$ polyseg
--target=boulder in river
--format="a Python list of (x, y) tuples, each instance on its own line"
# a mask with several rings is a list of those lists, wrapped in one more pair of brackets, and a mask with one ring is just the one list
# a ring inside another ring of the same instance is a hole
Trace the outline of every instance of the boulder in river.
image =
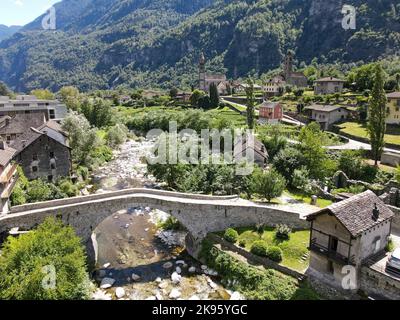
[(119, 288), (116, 288), (116, 292), (115, 293), (117, 298), (120, 299), (124, 297), (125, 295), (125, 289), (121, 287), (117, 287)]
[(112, 287), (115, 282), (115, 280), (111, 278), (107, 278), (107, 277), (103, 279), (102, 280), (100, 286), (101, 289), (107, 289)]
[(173, 263), (171, 262), (166, 262), (163, 266), (164, 269), (169, 269), (173, 267)]
[(174, 284), (176, 284), (180, 283), (182, 278), (178, 273), (174, 272), (171, 276), (171, 279)]
[(138, 281), (142, 278), (140, 276), (134, 273), (131, 275), (131, 277), (133, 281)]
[(176, 299), (180, 298), (182, 294), (180, 290), (175, 288), (170, 292), (169, 297), (171, 299)]

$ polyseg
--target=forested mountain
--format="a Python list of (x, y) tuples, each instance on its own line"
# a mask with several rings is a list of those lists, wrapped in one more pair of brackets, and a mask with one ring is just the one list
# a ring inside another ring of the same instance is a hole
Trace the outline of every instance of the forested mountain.
[(9, 37), (18, 31), (22, 27), (18, 26), (11, 26), (9, 27), (4, 25), (0, 25), (0, 41), (1, 41)]
[[(207, 69), (217, 71), (226, 71), (230, 78), (252, 74), (260, 74), (278, 67), (285, 52), (289, 49), (295, 50), (298, 63), (310, 63), (315, 57), (321, 62), (366, 62), (397, 54), (400, 50), (400, 3), (395, 0), (189, 0), (65, 0), (56, 5), (57, 19), (57, 31), (41, 30), (41, 17), (24, 27), (20, 32), (0, 43), (0, 79), (19, 91), (42, 87), (55, 90), (64, 85), (76, 85), (82, 89), (107, 88), (122, 85), (155, 87), (156, 86), (169, 87), (173, 85), (188, 86), (195, 82), (199, 54), (203, 50), (208, 60)], [(341, 23), (343, 16), (341, 11), (343, 4), (354, 5), (357, 9), (357, 30), (343, 30)]]

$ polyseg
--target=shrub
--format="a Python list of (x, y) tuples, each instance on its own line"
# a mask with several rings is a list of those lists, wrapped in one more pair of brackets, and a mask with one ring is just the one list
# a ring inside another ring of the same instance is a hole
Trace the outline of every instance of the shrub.
[(258, 256), (265, 257), (267, 256), (268, 248), (267, 244), (263, 241), (259, 240), (261, 241), (256, 241), (252, 244), (251, 249), (251, 253), (252, 253)]
[(226, 230), (224, 234), (224, 239), (229, 242), (231, 243), (235, 243), (237, 240), (239, 236), (237, 231), (231, 228), (230, 228)]
[(172, 216), (171, 216), (167, 218), (167, 220), (159, 224), (159, 228), (163, 229), (164, 230), (181, 230), (182, 228), (182, 226), (178, 220)]
[(287, 240), (290, 238), (291, 228), (284, 224), (280, 224), (282, 225), (278, 225), (276, 229), (276, 238), (280, 239)]
[(246, 241), (243, 239), (242, 238), (239, 242), (239, 246), (243, 248), (247, 247), (246, 246)]
[(393, 241), (393, 239), (391, 238), (389, 238), (388, 242), (385, 248), (385, 251), (388, 252), (393, 252), (395, 248)]
[(283, 257), (283, 253), (281, 249), (279, 247), (275, 246), (272, 246), (268, 248), (266, 256), (273, 261), (279, 263), (282, 261)]
[[(49, 217), (36, 229), (17, 238), (9, 237), (4, 244), (0, 258), (0, 299), (19, 300), (79, 300), (88, 298), (90, 284), (86, 268), (86, 258), (84, 248), (81, 243), (81, 239), (76, 236), (73, 228), (64, 226), (61, 221)], [(42, 284), (51, 284), (51, 272), (55, 272), (55, 287), (50, 289)]]

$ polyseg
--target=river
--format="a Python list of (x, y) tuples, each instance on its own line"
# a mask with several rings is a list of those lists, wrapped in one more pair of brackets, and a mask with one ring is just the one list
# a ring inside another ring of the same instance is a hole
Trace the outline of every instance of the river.
[[(188, 255), (183, 248), (185, 232), (161, 231), (156, 227), (157, 222), (167, 219), (168, 215), (163, 212), (149, 208), (132, 208), (118, 212), (102, 222), (94, 232), (98, 246), (98, 265), (93, 277), (100, 287), (93, 295), (93, 299), (102, 300), (118, 299), (123, 300), (164, 300), (177, 299), (208, 300), (229, 299), (232, 293), (222, 287), (218, 282), (217, 273), (203, 266)], [(127, 141), (115, 155), (115, 159), (96, 172), (93, 179), (97, 192), (112, 191), (135, 187), (160, 188), (152, 176), (147, 177), (146, 165), (144, 160), (154, 143), (140, 139)]]

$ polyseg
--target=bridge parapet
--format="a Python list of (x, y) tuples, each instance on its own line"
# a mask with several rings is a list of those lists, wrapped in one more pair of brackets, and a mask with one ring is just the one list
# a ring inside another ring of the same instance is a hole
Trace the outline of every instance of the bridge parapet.
[(162, 196), (173, 197), (183, 199), (210, 200), (231, 200), (238, 199), (238, 196), (214, 196), (198, 194), (181, 193), (154, 189), (135, 188), (133, 189), (127, 189), (123, 190), (85, 196), (81, 196), (35, 203), (16, 206), (12, 207), (10, 213), (11, 214), (53, 207), (75, 204), (92, 201), (105, 199), (119, 196), (139, 194), (148, 194), (158, 196)]

